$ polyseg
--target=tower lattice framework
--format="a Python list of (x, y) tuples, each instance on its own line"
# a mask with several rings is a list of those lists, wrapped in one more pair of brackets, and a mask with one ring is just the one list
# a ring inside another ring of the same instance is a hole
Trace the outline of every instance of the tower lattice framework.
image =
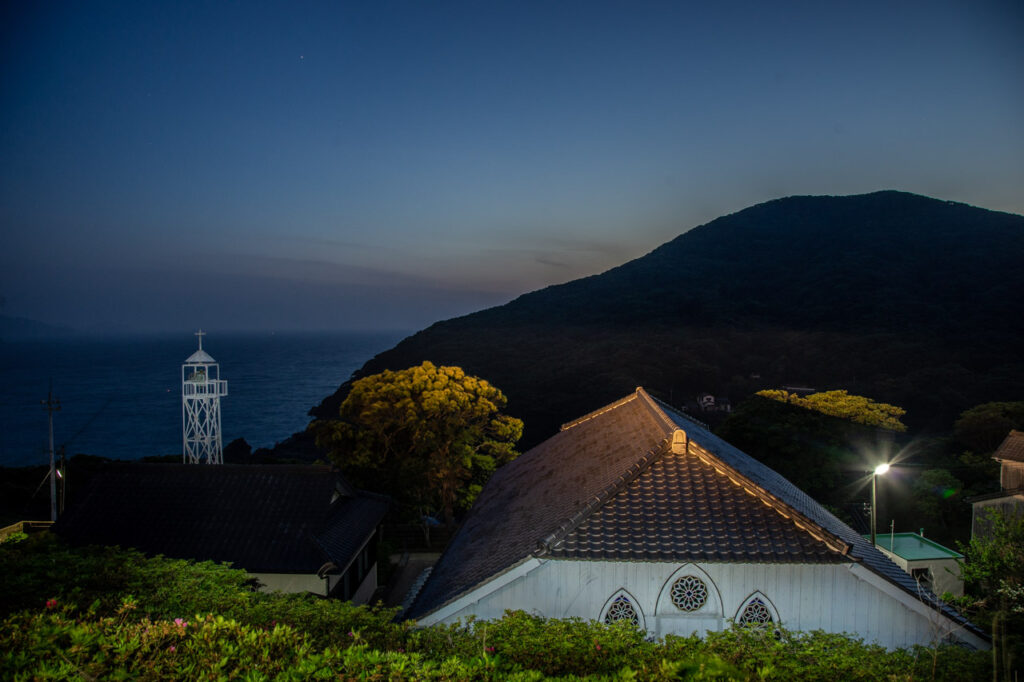
[(220, 399), (228, 394), (227, 381), (220, 379), (219, 364), (202, 347), (202, 337), (206, 334), (200, 330), (196, 333), (199, 343), (198, 350), (189, 357), (182, 366), (183, 463), (223, 464)]

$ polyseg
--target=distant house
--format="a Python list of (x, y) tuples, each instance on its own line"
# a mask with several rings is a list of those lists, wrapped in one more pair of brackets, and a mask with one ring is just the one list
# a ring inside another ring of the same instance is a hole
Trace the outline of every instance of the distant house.
[(697, 405), (700, 411), (705, 412), (732, 412), (730, 399), (723, 397), (717, 397), (708, 393), (702, 393), (697, 398)]
[(1024, 432), (1012, 429), (992, 457), (1000, 463), (1000, 492), (975, 497), (970, 500), (972, 504), (972, 536), (984, 534), (984, 515), (988, 510), (995, 509), (1008, 516), (1024, 514)]
[(732, 621), (753, 624), (777, 623), (792, 629), (851, 633), (892, 648), (949, 638), (987, 649), (986, 635), (938, 600), (863, 538), (782, 477), (640, 389), (633, 394), (563, 426), (561, 432), (496, 471), (406, 613), (423, 624), (446, 623), (471, 616), (483, 619), (499, 618), (506, 609), (521, 609), (547, 617), (630, 621), (656, 636), (722, 630)]
[(876, 547), (919, 583), (936, 594), (943, 594), (948, 591), (955, 596), (962, 596), (964, 584), (961, 574), (961, 565), (962, 555), (918, 533), (890, 533), (876, 536)]
[(135, 548), (149, 555), (232, 563), (257, 578), (269, 590), (315, 593), (365, 603), (377, 587), (376, 551), (380, 536), (379, 527), (390, 505), (386, 497), (353, 490), (336, 472), (325, 466), (247, 465), (209, 466), (137, 463), (112, 465), (96, 474), (78, 494), (53, 530), (75, 544), (115, 545)]

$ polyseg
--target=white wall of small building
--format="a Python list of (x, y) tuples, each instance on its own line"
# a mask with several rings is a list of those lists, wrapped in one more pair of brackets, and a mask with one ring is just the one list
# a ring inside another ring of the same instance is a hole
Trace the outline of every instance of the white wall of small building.
[(962, 577), (962, 568), (956, 558), (940, 559), (930, 559), (908, 560), (888, 550), (881, 543), (875, 546), (910, 576), (915, 569), (929, 569), (931, 576), (931, 583), (930, 588), (935, 594), (941, 595), (948, 591), (955, 596), (963, 596), (964, 585)]
[(323, 596), (327, 595), (327, 586), (324, 580), (313, 574), (269, 573), (249, 574), (261, 583), (260, 590), (268, 592), (280, 591), (286, 593), (295, 593), (310, 592)]
[(1018, 493), (1011, 495), (972, 502), (972, 538), (985, 536), (986, 515), (991, 510), (996, 510), (1004, 516), (1010, 518), (1024, 514), (1024, 494)]
[[(817, 564), (748, 564), (714, 563), (686, 564), (560, 560), (531, 561), (420, 620), (421, 624), (448, 623), (473, 615), (481, 619), (499, 619), (506, 610), (521, 609), (543, 617), (601, 619), (611, 599), (622, 591), (641, 612), (641, 625), (655, 636), (700, 634), (727, 628), (753, 596), (759, 596), (768, 605), (776, 622), (791, 630), (849, 633), (890, 648), (932, 644), (948, 636), (954, 625), (934, 611), (861, 566), (849, 563)], [(695, 575), (705, 581), (710, 592), (703, 608), (689, 614), (673, 606), (669, 594), (673, 582), (684, 575)], [(988, 648), (984, 641), (959, 629), (957, 633), (975, 647)]]
[[(249, 575), (259, 580), (261, 584), (260, 590), (266, 592), (301, 593), (308, 592), (322, 596), (327, 596), (339, 583), (343, 576), (339, 574), (328, 574), (325, 578), (321, 578), (314, 574), (285, 574), (261, 573)], [(370, 568), (363, 580), (356, 589), (351, 599), (354, 604), (364, 604), (369, 602), (377, 588), (377, 567), (375, 562)]]

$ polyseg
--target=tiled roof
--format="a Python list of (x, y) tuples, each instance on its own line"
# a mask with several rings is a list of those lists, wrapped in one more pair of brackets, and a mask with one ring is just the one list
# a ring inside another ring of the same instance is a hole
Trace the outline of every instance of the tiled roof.
[(539, 548), (542, 540), (579, 513), (594, 505), (620, 482), (623, 476), (645, 456), (655, 452), (661, 447), (664, 434), (649, 411), (630, 396), (606, 408), (602, 413), (589, 416), (585, 426), (560, 432), (501, 468), (490, 479), (459, 530), (448, 546), (407, 614), (413, 617), (427, 613), (475, 586), (527, 559)]
[[(502, 468), (492, 477), (406, 615), (416, 618), (424, 616), (533, 556), (595, 560), (665, 561), (822, 562), (856, 561), (917, 598), (917, 583), (869, 543), (778, 474), (641, 390), (563, 427), (562, 431)], [(960, 623), (965, 621), (944, 605), (935, 605)], [(672, 444), (677, 430), (685, 433), (686, 443)]]
[(86, 488), (80, 490), (54, 528), (57, 533), (78, 544), (120, 545), (170, 557), (233, 563), (235, 567), (256, 573), (313, 573), (329, 560), (344, 568), (381, 521), (389, 506), (386, 498), (359, 493), (354, 495), (327, 466), (189, 465), (131, 463), (112, 465), (94, 476)]
[(1011, 430), (1010, 432), (993, 455), (993, 458), (999, 460), (1008, 460), (1018, 462), (1024, 462), (1024, 432), (1015, 430)]
[(842, 555), (751, 494), (741, 485), (732, 481), (696, 455), (688, 453), (676, 454), (669, 450), (653, 462), (632, 483), (588, 517), (574, 530), (552, 547), (551, 556), (563, 558), (645, 561), (831, 562), (845, 560)]

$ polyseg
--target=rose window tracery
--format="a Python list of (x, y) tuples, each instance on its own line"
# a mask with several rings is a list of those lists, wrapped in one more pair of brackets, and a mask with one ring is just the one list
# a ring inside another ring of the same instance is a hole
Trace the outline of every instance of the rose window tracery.
[(708, 592), (706, 585), (701, 579), (695, 576), (690, 575), (679, 578), (673, 583), (670, 594), (672, 603), (680, 610), (690, 612), (695, 611), (703, 607), (707, 600)]

